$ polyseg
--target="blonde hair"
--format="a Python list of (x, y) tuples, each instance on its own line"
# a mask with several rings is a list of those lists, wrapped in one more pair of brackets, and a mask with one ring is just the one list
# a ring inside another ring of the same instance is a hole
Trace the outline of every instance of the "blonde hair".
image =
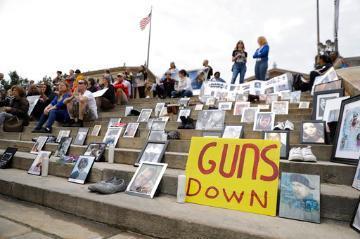
[(261, 46), (267, 44), (268, 44), (268, 43), (265, 37), (263, 36), (259, 36), (258, 38), (258, 42)]

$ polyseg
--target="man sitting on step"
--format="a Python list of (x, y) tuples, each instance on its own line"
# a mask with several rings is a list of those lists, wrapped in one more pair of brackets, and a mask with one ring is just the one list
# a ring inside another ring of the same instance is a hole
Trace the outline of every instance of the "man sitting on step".
[(67, 98), (64, 102), (66, 104), (70, 119), (69, 123), (64, 125), (66, 127), (83, 127), (83, 121), (92, 121), (98, 118), (96, 101), (94, 97), (91, 92), (87, 90), (88, 82), (85, 80), (79, 80), (77, 90), (71, 97)]

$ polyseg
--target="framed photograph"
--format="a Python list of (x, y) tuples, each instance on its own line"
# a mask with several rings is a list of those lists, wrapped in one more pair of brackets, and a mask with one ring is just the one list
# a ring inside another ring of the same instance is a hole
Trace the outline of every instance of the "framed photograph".
[(133, 111), (134, 107), (132, 106), (126, 106), (125, 109), (124, 115), (125, 117), (130, 115), (132, 109)]
[(81, 155), (77, 161), (69, 177), (68, 181), (71, 182), (82, 184), (84, 184), (89, 173), (93, 165), (95, 158), (94, 156), (89, 156)]
[(42, 161), (49, 158), (51, 154), (51, 152), (49, 151), (39, 151), (38, 155), (37, 156), (33, 162), (29, 170), (28, 169), (28, 174), (36, 175), (40, 176), (41, 174), (41, 167)]
[(312, 175), (293, 173), (289, 173), (283, 172), (281, 173), (280, 190), (279, 217), (281, 217), (299, 220), (317, 223), (320, 223), (320, 175)]
[(67, 155), (67, 153), (70, 147), (72, 139), (71, 137), (63, 137), (60, 142), (56, 151), (55, 152), (54, 156), (57, 157), (61, 157)]
[(259, 104), (258, 107), (259, 110), (269, 110), (270, 109), (270, 105), (264, 104)]
[(149, 119), (151, 115), (152, 111), (152, 109), (142, 109), (140, 114), (137, 120), (137, 122), (147, 122)]
[(360, 198), (359, 196), (359, 200), (354, 212), (354, 214), (352, 220), (350, 224), (352, 228), (356, 230), (356, 231), (360, 233)]
[(223, 133), (222, 138), (241, 138), (243, 134), (243, 126), (226, 126)]
[(167, 122), (166, 121), (154, 120), (152, 123), (150, 130), (158, 131), (162, 130), (160, 131), (164, 131), (166, 127)]
[(162, 117), (168, 115), (167, 108), (165, 105), (161, 110), (158, 117)]
[(216, 98), (214, 97), (210, 97), (206, 99), (206, 101), (205, 105), (208, 106), (214, 106), (216, 102)]
[(148, 141), (149, 141), (166, 142), (167, 140), (167, 133), (165, 131), (161, 130), (153, 130), (149, 132)]
[(31, 96), (28, 96), (26, 97), (29, 103), (29, 108), (28, 113), (29, 117), (32, 113), (32, 112), (36, 105), (40, 97), (40, 95), (35, 95)]
[(103, 142), (104, 143), (108, 145), (106, 146), (112, 146), (116, 147), (118, 140), (122, 132), (123, 128), (124, 127), (109, 127), (104, 137)]
[(340, 79), (341, 80), (337, 80), (330, 82), (324, 83), (316, 85), (315, 85), (314, 89), (314, 93), (316, 92), (320, 92), (324, 91), (340, 89), (342, 88), (342, 80)]
[(236, 94), (235, 101), (238, 102), (247, 102), (248, 100), (248, 94)]
[(144, 197), (149, 198), (153, 198), (164, 173), (167, 167), (167, 164), (162, 163), (142, 162), (136, 171), (127, 187), (126, 192), (127, 194)]
[(290, 132), (288, 131), (281, 131), (275, 130), (277, 131), (264, 131), (263, 134), (263, 139), (268, 140), (276, 140), (280, 142), (281, 143), (280, 154), (280, 158), (284, 159), (288, 159), (290, 145), (289, 141), (290, 142), (289, 138), (290, 136)]
[(301, 99), (301, 91), (293, 91), (295, 92), (291, 92), (290, 101), (290, 103), (299, 103)]
[(86, 139), (89, 129), (90, 128), (79, 128), (77, 135), (73, 143), (75, 145), (84, 145), (84, 143)]
[(270, 105), (273, 101), (278, 101), (278, 94), (267, 94), (266, 97), (265, 103)]
[(224, 126), (225, 115), (225, 111), (219, 110), (205, 110), (200, 112), (199, 112), (197, 121), (196, 122), (196, 129), (199, 130), (223, 130)]
[(106, 146), (106, 144), (104, 143), (90, 143), (84, 153), (85, 156), (93, 156), (96, 158), (94, 159), (96, 162), (100, 161), (104, 161), (104, 154)]
[(41, 151), (44, 146), (45, 145), (48, 138), (48, 136), (39, 136), (33, 146), (30, 152), (30, 153), (35, 154), (36, 154)]
[(101, 125), (95, 125), (92, 130), (91, 135), (92, 136), (98, 136), (100, 132), (101, 129)]
[(179, 105), (185, 107), (187, 107), (189, 103), (190, 99), (191, 98), (180, 98), (178, 102)]
[(280, 97), (282, 101), (289, 100), (291, 99), (291, 92), (289, 91), (282, 91), (284, 92), (280, 92)]
[(257, 107), (246, 107), (245, 109), (244, 107), (243, 113), (241, 118), (241, 122), (244, 123), (253, 123), (255, 120), (255, 116), (258, 111), (259, 113), (259, 108)]
[(56, 139), (56, 143), (59, 143), (60, 142), (62, 137), (69, 137), (71, 132), (71, 130), (60, 130)]
[(358, 190), (360, 190), (360, 163), (358, 163), (358, 164), (355, 175), (353, 181), (352, 187), (353, 187)]
[(203, 131), (202, 133), (202, 137), (213, 138), (221, 138), (222, 136), (222, 131)]
[(139, 123), (128, 123), (124, 133), (123, 136), (125, 138), (131, 138), (135, 137), (137, 130), (139, 126)]
[(300, 101), (299, 104), (299, 109), (308, 109), (310, 106), (310, 102), (304, 101)]
[(155, 119), (155, 120), (168, 122), (169, 120), (169, 116), (162, 116), (164, 117), (159, 117)]
[(357, 165), (359, 161), (360, 151), (360, 95), (359, 95), (342, 101), (340, 111), (338, 123), (335, 136), (334, 145), (332, 156), (332, 161), (344, 163)]
[(281, 115), (287, 115), (288, 113), (289, 106), (289, 102), (287, 101), (273, 101), (272, 104), (271, 110), (274, 114)]
[(191, 113), (191, 109), (181, 109), (178, 114), (177, 122), (181, 122), (181, 121), (180, 117), (182, 116), (189, 117)]
[(334, 99), (344, 96), (343, 95), (344, 90), (342, 89), (336, 89), (338, 90), (324, 91), (320, 92), (316, 92), (313, 97), (313, 110), (312, 119), (317, 120), (322, 120), (323, 118), (326, 102), (327, 100)]
[(311, 120), (313, 121), (303, 121), (300, 133), (301, 135), (301, 143), (306, 144), (325, 144), (325, 122), (323, 121)]
[(16, 152), (17, 152), (17, 148), (9, 147), (7, 147), (0, 159), (0, 168), (2, 169), (7, 168), (7, 167), (11, 162), (11, 161), (13, 158)]
[(247, 107), (250, 107), (250, 102), (235, 102), (233, 115), (242, 115), (243, 113), (243, 109)]
[(218, 109), (221, 110), (225, 111), (233, 109), (232, 108), (232, 102), (219, 102), (218, 105)]
[(327, 100), (326, 103), (323, 117), (323, 121), (328, 122), (337, 122), (339, 117), (340, 112), (341, 104), (342, 101), (349, 98), (349, 96), (344, 96), (346, 97), (342, 97), (334, 99)]
[(108, 129), (110, 127), (118, 127), (121, 122), (121, 118), (110, 118), (108, 125)]
[(274, 124), (275, 114), (271, 112), (256, 112), (255, 117), (255, 119), (253, 129), (255, 131), (270, 131), (274, 128)]
[(203, 106), (205, 105), (202, 104), (196, 104), (195, 109), (193, 110), (198, 111), (199, 111), (203, 110)]
[(161, 111), (165, 106), (165, 103), (161, 102), (159, 103), (157, 103), (155, 107), (154, 113), (155, 117), (158, 117)]
[(135, 161), (135, 166), (138, 166), (140, 163), (145, 162), (151, 162), (160, 163), (166, 150), (168, 144), (167, 140), (166, 142), (148, 141), (145, 145), (140, 153), (138, 158), (136, 162)]
[(316, 86), (317, 85), (325, 83), (333, 82), (338, 80), (338, 77), (336, 72), (334, 68), (332, 67), (329, 69), (323, 74), (317, 77), (315, 77), (315, 82), (314, 80), (313, 86), (311, 91), (311, 95), (315, 94), (314, 93), (314, 90)]

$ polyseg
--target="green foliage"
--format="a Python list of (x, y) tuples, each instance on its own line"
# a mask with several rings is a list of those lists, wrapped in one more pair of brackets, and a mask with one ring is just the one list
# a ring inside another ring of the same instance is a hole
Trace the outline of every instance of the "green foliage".
[(52, 83), (52, 78), (49, 76), (45, 75), (42, 79), (42, 82), (50, 86), (54, 85)]
[(4, 86), (5, 90), (11, 89), (10, 88), (14, 85), (20, 85), (24, 87), (25, 87), (29, 84), (29, 80), (18, 75), (19, 74), (15, 71), (10, 71), (8, 75), (9, 75), (10, 79), (11, 80), (4, 80), (0, 83)]

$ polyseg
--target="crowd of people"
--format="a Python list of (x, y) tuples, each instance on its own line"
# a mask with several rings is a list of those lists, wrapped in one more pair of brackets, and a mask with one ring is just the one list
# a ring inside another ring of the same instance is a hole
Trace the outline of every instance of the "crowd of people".
[[(33, 132), (51, 133), (53, 122), (58, 121), (69, 127), (82, 127), (84, 121), (94, 120), (98, 119), (98, 111), (105, 111), (113, 109), (116, 104), (127, 104), (130, 98), (157, 97), (161, 98), (174, 97), (189, 97), (193, 96), (192, 82), (187, 71), (183, 69), (178, 70), (174, 62), (171, 62), (169, 68), (161, 79), (151, 83), (148, 79), (148, 73), (145, 66), (141, 66), (139, 71), (133, 74), (126, 71), (118, 74), (115, 79), (109, 70), (105, 71), (101, 79), (88, 78), (78, 69), (70, 70), (67, 75), (58, 70), (51, 83), (41, 82), (36, 84), (32, 80), (26, 89), (18, 85), (13, 86), (7, 92), (0, 88), (1, 96), (0, 105), (4, 109), (0, 114), (0, 126), (5, 120), (16, 116), (26, 126), (31, 118), (38, 121)], [(313, 84), (316, 77), (325, 73), (329, 68), (333, 67), (337, 69), (346, 66), (343, 58), (336, 52), (316, 56), (315, 70), (310, 72), (310, 79), (307, 80), (303, 78), (298, 82), (300, 90), (304, 91), (311, 90)], [(232, 53), (232, 76), (231, 83), (235, 84), (239, 75), (239, 84), (244, 83), (248, 54), (245, 50), (245, 43), (239, 39)], [(261, 36), (257, 40), (259, 46), (252, 57), (256, 60), (255, 69), (255, 79), (265, 81), (268, 65), (269, 45), (265, 37)], [(217, 70), (213, 75), (213, 68), (209, 65), (209, 61), (205, 59), (202, 64), (204, 69), (199, 76), (198, 80), (202, 85), (202, 81), (226, 82)], [(28, 115), (29, 107), (27, 96), (36, 96), (40, 96), (30, 115)], [(0, 87), (4, 84), (4, 74), (0, 72)], [(104, 89), (103, 93), (95, 98), (93, 94)]]

